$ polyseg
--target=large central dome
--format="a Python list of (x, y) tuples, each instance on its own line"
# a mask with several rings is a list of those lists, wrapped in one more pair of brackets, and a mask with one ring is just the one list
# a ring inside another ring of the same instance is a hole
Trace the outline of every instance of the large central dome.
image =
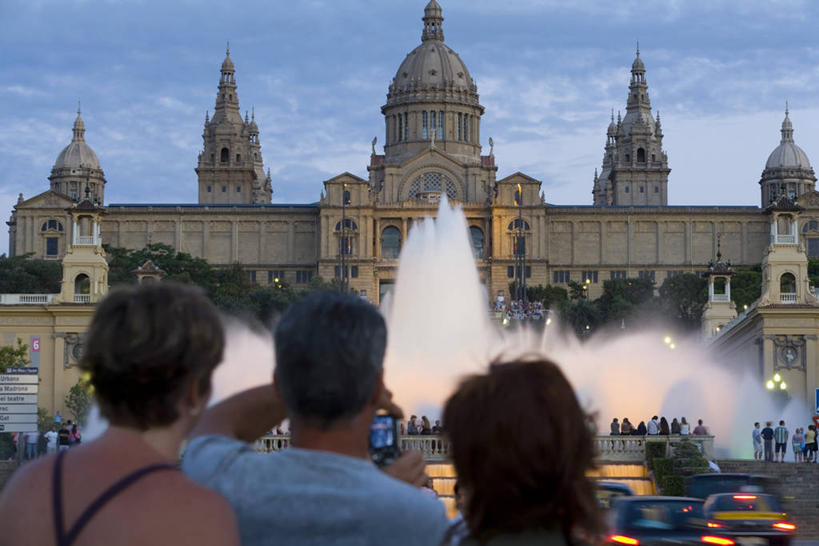
[(445, 45), (442, 24), (443, 20), (441, 7), (436, 0), (431, 0), (425, 9), (423, 20), (424, 28), (422, 35), (422, 43), (411, 52), (407, 56), (400, 66), (390, 86), (388, 96), (388, 104), (397, 104), (411, 100), (432, 98), (429, 93), (442, 93), (433, 99), (478, 105), (477, 87), (470, 75), (466, 66), (455, 51)]

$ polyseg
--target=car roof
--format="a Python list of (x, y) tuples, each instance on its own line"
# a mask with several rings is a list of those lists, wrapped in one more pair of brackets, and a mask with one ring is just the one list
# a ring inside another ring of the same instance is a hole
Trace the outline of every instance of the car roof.
[(632, 491), (631, 488), (628, 484), (614, 481), (597, 481), (597, 487), (614, 488)]
[(632, 502), (679, 502), (700, 503), (704, 503), (703, 499), (688, 497), (662, 496), (641, 496), (624, 497), (617, 498), (617, 503)]
[(708, 498), (715, 497), (733, 497), (737, 495), (745, 495), (757, 497), (775, 497), (775, 495), (767, 493), (745, 492), (727, 492), (710, 494)]
[(694, 475), (688, 477), (688, 479), (701, 479), (736, 478), (742, 477), (751, 478), (770, 478), (767, 476), (758, 474), (742, 473), (703, 473)]

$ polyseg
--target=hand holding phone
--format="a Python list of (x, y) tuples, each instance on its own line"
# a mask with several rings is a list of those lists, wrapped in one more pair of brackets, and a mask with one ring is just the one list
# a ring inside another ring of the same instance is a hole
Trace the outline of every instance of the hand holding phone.
[(398, 420), (392, 415), (382, 413), (375, 416), (370, 428), (369, 445), (369, 450), (372, 460), (377, 466), (382, 467), (390, 464), (400, 457), (401, 452), (400, 447), (399, 424)]

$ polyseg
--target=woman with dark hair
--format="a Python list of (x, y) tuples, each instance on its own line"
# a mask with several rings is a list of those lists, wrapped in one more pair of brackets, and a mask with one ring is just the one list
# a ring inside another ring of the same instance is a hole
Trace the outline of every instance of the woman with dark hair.
[(633, 430), (632, 434), (635, 435), (639, 436), (643, 436), (647, 435), (647, 427), (644, 421), (640, 421), (640, 422), (636, 429)]
[(593, 437), (588, 426), (589, 418), (581, 408), (572, 388), (558, 367), (548, 360), (492, 363), (487, 374), (467, 377), (446, 403), (443, 417), (449, 442), (450, 453), (464, 496), (464, 515), (470, 534), (461, 545), (500, 544), (507, 540), (541, 544), (572, 544), (578, 537), (595, 543), (603, 530), (593, 482), (585, 476), (594, 465)]
[(669, 424), (665, 417), (664, 416), (660, 418), (659, 430), (659, 434), (662, 435), (666, 435), (666, 436), (670, 435), (670, 429)]
[(4, 543), (54, 545), (59, 546), (109, 544), (150, 545), (157, 544), (238, 545), (238, 533), (234, 514), (223, 497), (194, 483), (177, 469), (181, 443), (198, 419), (209, 398), (211, 373), (222, 358), (225, 334), (215, 309), (198, 288), (167, 282), (116, 288), (98, 305), (87, 334), (81, 368), (88, 373), (100, 411), (111, 425), (99, 438), (28, 465), (15, 474), (0, 496), (0, 525)]
[(427, 417), (426, 416), (422, 416), (421, 420), (422, 424), (420, 432), (420, 434), (425, 435), (429, 435), (432, 433), (431, 430), (431, 424)]
[(73, 424), (70, 433), (70, 446), (73, 447), (77, 446), (81, 444), (81, 433), (77, 424)]

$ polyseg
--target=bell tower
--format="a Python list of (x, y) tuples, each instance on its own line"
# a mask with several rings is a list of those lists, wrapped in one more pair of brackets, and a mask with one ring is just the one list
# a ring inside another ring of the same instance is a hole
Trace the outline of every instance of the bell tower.
[(734, 272), (730, 262), (723, 261), (718, 239), (718, 246), (716, 261), (709, 262), (709, 268), (705, 274), (708, 279), (708, 300), (702, 318), (702, 329), (703, 339), (709, 339), (717, 335), (722, 327), (737, 317), (736, 305), (731, 299), (730, 282)]
[(94, 304), (101, 300), (108, 290), (107, 274), (109, 269), (101, 237), (101, 223), (104, 209), (90, 200), (91, 189), (86, 187), (84, 200), (67, 210), (71, 218), (72, 227), (70, 243), (62, 260), (63, 276), (61, 291), (57, 301), (65, 303)]
[(785, 194), (765, 210), (770, 215), (770, 242), (762, 262), (762, 293), (758, 306), (771, 305), (816, 305), (816, 297), (810, 292), (810, 281), (808, 273), (808, 261), (804, 246), (799, 242), (798, 219), (801, 207)]
[(255, 110), (250, 120), (246, 112), (244, 119), (240, 115), (234, 64), (231, 59), (229, 45), (222, 66), (213, 118), (206, 113), (203, 135), (204, 150), (199, 154), (196, 172), (198, 176), (198, 200), (200, 204), (261, 204), (270, 203), (272, 194), (270, 175), (264, 170), (259, 139), (259, 129), (255, 119)]

